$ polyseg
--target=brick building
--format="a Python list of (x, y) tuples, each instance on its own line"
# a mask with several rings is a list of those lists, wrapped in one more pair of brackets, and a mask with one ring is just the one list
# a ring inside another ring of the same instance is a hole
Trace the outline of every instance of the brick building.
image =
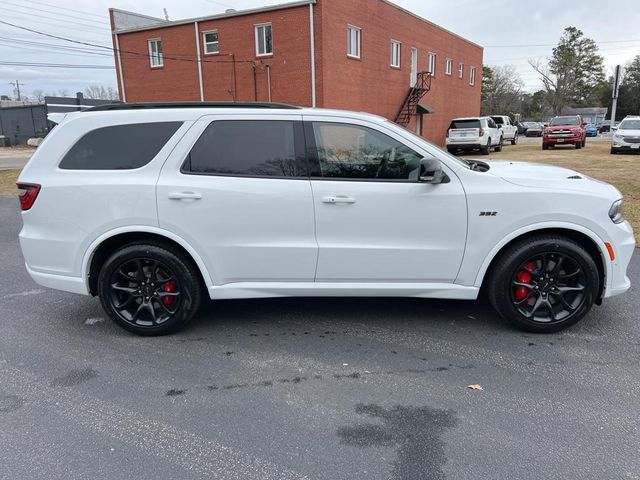
[(479, 115), (483, 51), (481, 47), (386, 0), (308, 0), (243, 11), (229, 10), (223, 14), (186, 20), (170, 21), (110, 8), (120, 98), (128, 102), (167, 101), (271, 101), (318, 107), (347, 109), (375, 113), (404, 124), (433, 141), (442, 143), (451, 117)]

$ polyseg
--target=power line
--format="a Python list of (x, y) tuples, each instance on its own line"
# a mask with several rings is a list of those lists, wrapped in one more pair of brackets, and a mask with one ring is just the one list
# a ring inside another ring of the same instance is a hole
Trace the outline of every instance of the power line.
[[(96, 26), (89, 26), (75, 22), (70, 20), (66, 21), (61, 19), (55, 19), (48, 17), (44, 17), (33, 14), (28, 14), (16, 11), (10, 13), (13, 15), (22, 15), (29, 18), (26, 18), (3, 15), (3, 18), (8, 18), (12, 20), (24, 21), (25, 20), (33, 22), (38, 24), (42, 24), (59, 28), (68, 27), (70, 24), (79, 25), (72, 28), (82, 30), (90, 34), (99, 35), (100, 33), (104, 34), (108, 34), (109, 30), (107, 26), (103, 29)], [(46, 20), (47, 19), (55, 21), (62, 22), (62, 24), (50, 22)], [(46, 18), (42, 21), (40, 18)], [(36, 17), (38, 18), (31, 18)]]
[(65, 19), (70, 18), (78, 19), (84, 22), (90, 22), (103, 25), (106, 23), (104, 17), (101, 21), (77, 16), (66, 13), (60, 13), (53, 11), (40, 8), (32, 8), (26, 7), (20, 4), (15, 3), (5, 0), (0, 0), (0, 3), (7, 4), (12, 6), (12, 8), (19, 8), (23, 10), (27, 10), (28, 14), (32, 14), (32, 10), (43, 13), (47, 13), (47, 14), (65, 17)]
[(82, 64), (63, 64), (49, 63), (27, 62), (22, 62), (0, 61), (0, 65), (15, 66), (41, 67), (50, 68), (71, 68), (94, 69), (115, 69), (115, 66), (96, 65)]
[[(90, 42), (80, 41), (61, 36), (38, 31), (31, 28), (25, 27), (1, 20), (0, 23), (6, 25), (40, 35), (77, 44), (105, 49), (114, 52), (118, 52), (122, 54), (141, 56), (147, 58), (151, 58), (150, 53), (144, 53), (119, 49), (117, 50), (112, 47), (104, 46)], [(194, 55), (189, 55), (171, 56), (163, 55), (163, 59), (182, 61), (186, 61), (196, 63), (248, 63), (255, 64), (255, 60), (221, 60), (217, 59), (213, 60), (199, 59)]]
[[(558, 45), (557, 43), (555, 44), (523, 44), (501, 45), (485, 45), (484, 48), (517, 48), (540, 47), (554, 47)], [(619, 43), (640, 42), (640, 39), (630, 39), (626, 40), (614, 40), (595, 42), (597, 45), (604, 44)]]
[(69, 11), (84, 15), (97, 17), (100, 18), (104, 18), (100, 15), (84, 11), (79, 11), (81, 10), (67, 8), (47, 3), (34, 0), (29, 0), (30, 3), (34, 4), (47, 6), (57, 8), (57, 9)]

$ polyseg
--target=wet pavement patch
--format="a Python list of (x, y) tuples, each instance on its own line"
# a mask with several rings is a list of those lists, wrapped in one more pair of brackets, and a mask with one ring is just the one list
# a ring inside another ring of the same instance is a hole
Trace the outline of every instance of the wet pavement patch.
[(166, 392), (165, 396), (173, 397), (174, 396), (178, 396), (182, 395), (186, 393), (186, 390), (178, 389), (171, 389)]
[(98, 372), (90, 368), (81, 369), (73, 370), (68, 373), (64, 376), (58, 377), (51, 381), (50, 385), (53, 387), (66, 387), (75, 386), (81, 384), (94, 378), (98, 376)]
[(369, 423), (358, 423), (354, 425), (339, 428), (337, 433), (342, 444), (359, 448), (374, 447), (396, 448), (397, 456), (393, 463), (391, 478), (395, 480), (441, 480), (446, 478), (442, 468), (447, 461), (442, 437), (446, 430), (455, 427), (457, 422), (455, 412), (428, 407), (398, 406), (388, 409), (372, 404), (358, 404), (355, 408), (356, 413), (377, 421)]

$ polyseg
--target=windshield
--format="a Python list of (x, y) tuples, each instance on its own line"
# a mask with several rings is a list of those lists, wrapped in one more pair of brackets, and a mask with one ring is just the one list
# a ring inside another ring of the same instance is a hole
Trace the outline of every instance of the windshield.
[(481, 127), (479, 119), (470, 119), (466, 120), (453, 120), (450, 125), (448, 129), (458, 129), (477, 128)]
[(529, 122), (526, 124), (528, 128), (538, 128), (541, 126), (537, 123), (533, 122)]
[(578, 117), (572, 117), (556, 117), (551, 120), (550, 124), (551, 126), (570, 125), (580, 125), (580, 123)]
[(636, 119), (638, 120), (626, 120), (621, 123), (618, 128), (620, 130), (640, 130), (640, 119)]

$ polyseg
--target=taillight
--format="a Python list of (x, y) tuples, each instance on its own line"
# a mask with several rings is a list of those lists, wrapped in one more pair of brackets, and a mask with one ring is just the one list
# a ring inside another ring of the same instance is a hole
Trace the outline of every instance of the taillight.
[(479, 135), (481, 138), (484, 134), (484, 130), (485, 129), (481, 128), (479, 130)]
[(42, 185), (37, 184), (23, 183), (17, 183), (18, 193), (19, 198), (22, 212), (23, 211), (29, 210), (33, 205), (38, 195)]

